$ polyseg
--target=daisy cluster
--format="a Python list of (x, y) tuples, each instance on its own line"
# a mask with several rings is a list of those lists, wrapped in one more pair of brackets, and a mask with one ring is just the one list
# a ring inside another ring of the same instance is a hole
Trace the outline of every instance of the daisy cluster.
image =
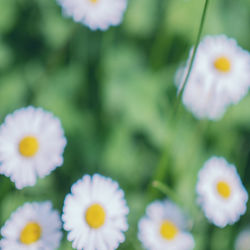
[[(40, 108), (30, 107), (22, 108), (7, 116), (0, 128), (0, 173), (10, 178), (15, 184), (17, 189), (21, 189), (28, 186), (34, 186), (38, 178), (42, 178), (49, 174), (56, 168), (62, 165), (63, 161), (63, 154), (66, 144), (66, 140), (60, 120), (51, 113)], [(128, 228), (126, 217), (129, 211), (124, 198), (124, 193), (119, 187), (118, 183), (108, 178), (96, 174), (92, 177), (86, 175), (72, 186), (71, 193), (66, 196), (62, 216), (63, 226), (66, 231), (69, 231), (68, 238), (72, 242), (72, 246), (77, 249), (85, 249), (89, 250), (96, 249), (115, 249), (125, 240), (124, 233)], [(62, 234), (61, 229), (62, 225), (59, 213), (52, 208), (52, 203), (49, 201), (45, 202), (38, 202), (26, 203), (13, 212), (10, 218), (1, 229), (1, 233), (3, 238), (0, 242), (0, 249), (7, 250), (48, 250), (57, 249), (60, 245)]]
[[(94, 250), (117, 249), (120, 244), (125, 241), (124, 232), (128, 230), (127, 216), (129, 212), (123, 192), (118, 183), (109, 178), (96, 174), (92, 176), (86, 175), (72, 185), (70, 194), (66, 195), (64, 202), (62, 217), (53, 209), (51, 201), (26, 203), (15, 211), (0, 230), (3, 238), (0, 242), (0, 246), (2, 250), (27, 249), (55, 249), (59, 247), (62, 236), (61, 228), (63, 223), (63, 227), (68, 233), (67, 239), (72, 242), (73, 248), (78, 249)], [(7, 116), (0, 128), (0, 171), (14, 182), (18, 189), (35, 185), (37, 178), (42, 178), (49, 174), (57, 167), (63, 164), (63, 153), (66, 143), (64, 132), (59, 119), (51, 113), (39, 108), (30, 107), (22, 108)], [(205, 163), (198, 176), (197, 189), (198, 201), (208, 220), (218, 227), (235, 224), (246, 211), (246, 204), (248, 200), (248, 195), (242, 183), (235, 166), (228, 163), (224, 158), (214, 156)], [(193, 249), (195, 244), (188, 223), (188, 217), (176, 204), (169, 200), (152, 202), (147, 208), (146, 214), (139, 222), (138, 238), (146, 249), (159, 250), (163, 249), (184, 250)], [(245, 242), (243, 232), (237, 242)]]
[[(51, 201), (26, 203), (11, 214), (10, 218), (1, 229), (2, 239), (0, 242), (0, 249), (7, 250), (51, 250), (59, 248), (62, 235), (62, 219), (64, 228), (68, 233), (68, 240), (72, 242), (72, 246), (76, 249), (82, 249), (91, 250), (98, 249), (103, 250), (116, 249), (125, 239), (124, 233), (128, 228), (126, 217), (129, 211), (124, 197), (124, 193), (119, 187), (118, 183), (106, 177), (96, 174), (93, 176), (86, 175), (81, 179), (72, 185), (71, 193), (67, 195), (64, 202), (62, 218), (61, 220), (59, 213), (53, 209)], [(8, 144), (6, 148), (2, 147), (2, 173), (11, 178), (19, 189), (27, 186), (34, 185), (37, 177), (42, 177), (46, 175), (58, 166), (62, 164), (62, 155), (66, 142), (59, 120), (49, 113), (41, 109), (37, 109), (33, 107), (29, 107), (18, 110), (13, 115), (8, 115), (5, 122), (0, 129), (1, 137), (0, 141)], [(8, 171), (7, 166), (12, 166), (12, 171)], [(25, 175), (19, 169), (25, 169)], [(7, 138), (11, 138), (8, 142)]]
[[(213, 156), (207, 161), (199, 172), (196, 188), (197, 194), (197, 200), (208, 220), (216, 226), (220, 228), (233, 224), (239, 220), (242, 215), (246, 212), (247, 208), (248, 194), (242, 183), (239, 175), (234, 165), (230, 164), (222, 157)], [(194, 239), (189, 230), (187, 215), (175, 204), (168, 199), (163, 201), (155, 201), (148, 206), (146, 210), (146, 214), (139, 222), (139, 232), (138, 236), (145, 249), (156, 250), (162, 250), (166, 249), (173, 250), (189, 250), (194, 249), (195, 244)], [(238, 237), (236, 241), (236, 250), (245, 249), (249, 249), (249, 230), (244, 230)]]
[[(51, 250), (59, 248), (62, 235), (62, 227), (67, 233), (67, 238), (75, 249), (96, 250), (110, 250), (117, 249), (125, 240), (125, 233), (128, 229), (127, 217), (129, 212), (124, 192), (116, 181), (98, 174), (91, 176), (85, 175), (72, 185), (70, 193), (65, 196), (61, 217), (58, 211), (54, 210), (51, 201), (39, 202), (27, 202), (13, 212), (1, 230), (0, 250)], [(189, 77), (186, 86), (182, 86), (187, 76), (193, 52), (193, 48), (185, 67), (180, 68), (177, 73), (176, 80), (179, 89), (185, 87), (183, 94), (183, 103), (198, 119), (207, 118), (213, 120), (221, 118), (229, 106), (238, 103), (248, 92), (250, 85), (250, 54), (238, 46), (235, 40), (224, 35), (206, 36), (198, 47), (197, 54)], [(63, 153), (67, 142), (64, 133), (60, 120), (51, 113), (42, 109), (30, 106), (26, 108), (22, 108), (7, 116), (0, 128), (0, 173), (8, 177), (15, 185), (19, 189), (35, 185), (38, 178), (43, 178), (63, 164)], [(224, 158), (214, 156), (207, 161), (199, 172), (196, 188), (197, 200), (207, 219), (216, 226), (222, 228), (237, 222), (247, 209), (248, 194), (242, 183), (239, 175), (235, 166), (227, 162)], [(146, 214), (138, 222), (138, 238), (145, 249), (154, 250), (190, 250), (195, 248), (195, 241), (192, 235), (188, 216), (179, 206), (169, 199), (153, 201), (146, 209)], [(94, 30), (104, 30), (120, 24), (127, 6), (127, 0), (56, 0), (62, 8), (64, 14)], [(239, 236), (236, 242), (236, 249), (242, 249), (249, 244), (249, 230), (245, 229)]]

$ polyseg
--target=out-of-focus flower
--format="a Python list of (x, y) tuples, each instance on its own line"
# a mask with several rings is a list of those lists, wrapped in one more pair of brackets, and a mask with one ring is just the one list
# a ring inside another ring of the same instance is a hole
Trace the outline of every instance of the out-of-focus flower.
[(91, 29), (94, 30), (98, 29), (102, 30), (106, 30), (110, 26), (115, 26), (120, 24), (122, 20), (124, 11), (126, 10), (127, 4), (127, 0), (57, 0), (58, 4), (62, 6), (65, 15), (73, 17), (75, 22), (79, 22), (87, 26)]
[[(203, 118), (214, 120), (221, 118), (229, 105), (238, 103), (247, 93), (250, 85), (250, 53), (239, 47), (234, 39), (226, 37), (225, 35), (219, 35), (215, 36), (209, 36), (205, 37), (198, 47), (196, 56), (189, 79), (183, 94), (183, 102), (189, 110), (191, 110), (196, 117), (200, 119)], [(193, 50), (193, 48), (190, 53), (190, 56), (186, 67), (180, 69), (177, 73), (176, 82), (179, 87), (183, 85), (183, 80), (186, 76)]]
[(178, 206), (168, 200), (163, 201), (156, 201), (152, 203), (147, 207), (146, 212), (146, 216), (142, 218), (139, 222), (139, 232), (138, 236), (140, 240), (146, 249), (153, 250), (162, 250), (166, 249), (171, 250), (189, 250), (194, 248), (194, 240), (191, 234), (186, 231), (187, 226), (187, 222), (186, 218)]
[(248, 228), (244, 230), (240, 232), (240, 233), (237, 237), (235, 244), (235, 250), (250, 250), (250, 228)]
[(9, 177), (15, 184), (18, 189), (20, 189), (26, 186), (31, 186), (35, 185), (37, 177), (41, 178), (47, 175), (58, 166), (62, 165), (63, 161), (63, 156), (62, 156), (66, 142), (60, 120), (55, 117), (51, 113), (47, 112), (40, 108), (28, 107), (26, 108), (22, 108), (7, 116), (4, 123), (0, 128), (0, 173)]
[(41, 202), (25, 203), (22, 207), (18, 208), (15, 212), (13, 212), (9, 220), (5, 224), (1, 230), (3, 238), (0, 242), (0, 248), (3, 250), (36, 250), (40, 249), (47, 250), (53, 250), (58, 248), (62, 237), (60, 216), (58, 212), (52, 209), (52, 204), (48, 201), (46, 202)]
[(229, 224), (233, 224), (238, 221), (240, 216), (246, 212), (246, 205), (248, 198), (248, 194), (243, 186), (240, 178), (235, 167), (235, 166), (229, 164), (224, 158), (216, 157), (212, 157), (205, 163), (203, 168), (200, 170), (197, 185), (198, 201), (203, 209), (206, 216), (209, 220), (219, 227), (224, 227)]
[(116, 249), (119, 245), (119, 244), (125, 240), (124, 233), (128, 228), (126, 216), (129, 211), (124, 198), (124, 192), (119, 187), (118, 183), (110, 179), (97, 174), (95, 174), (92, 178), (88, 175), (86, 175), (72, 186), (71, 193), (66, 196), (64, 203), (62, 219), (64, 223), (64, 229), (68, 231), (68, 240), (73, 241), (72, 246), (77, 249), (83, 249), (88, 250), (99, 249), (103, 250)]

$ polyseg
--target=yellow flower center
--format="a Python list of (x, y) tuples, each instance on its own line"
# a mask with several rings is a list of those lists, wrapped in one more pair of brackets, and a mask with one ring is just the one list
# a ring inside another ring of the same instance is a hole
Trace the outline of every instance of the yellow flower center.
[(175, 224), (170, 221), (166, 220), (162, 222), (160, 229), (160, 233), (163, 238), (167, 240), (173, 240), (176, 236), (177, 235), (179, 230), (178, 229)]
[(90, 0), (91, 3), (96, 3), (100, 0)]
[(39, 148), (39, 143), (36, 137), (30, 136), (26, 136), (20, 141), (19, 146), (19, 151), (22, 156), (26, 157), (30, 157), (34, 156), (37, 152)]
[(228, 183), (223, 181), (221, 181), (217, 183), (217, 190), (220, 196), (226, 199), (230, 197), (231, 193), (231, 189)]
[(85, 214), (85, 218), (87, 223), (91, 228), (96, 229), (100, 228), (105, 223), (106, 215), (104, 208), (101, 205), (97, 204), (92, 204), (87, 210)]
[(42, 232), (42, 230), (39, 224), (35, 222), (29, 222), (22, 230), (20, 235), (20, 239), (21, 243), (28, 245), (29, 245), (39, 240), (41, 236)]
[(223, 73), (225, 73), (229, 72), (231, 68), (231, 64), (228, 58), (222, 56), (222, 57), (217, 58), (214, 62), (214, 67), (219, 71)]

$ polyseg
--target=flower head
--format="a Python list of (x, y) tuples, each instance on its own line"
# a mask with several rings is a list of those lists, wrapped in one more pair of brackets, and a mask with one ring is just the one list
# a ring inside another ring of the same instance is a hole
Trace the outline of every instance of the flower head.
[(110, 26), (115, 26), (120, 24), (122, 20), (123, 14), (126, 8), (127, 4), (127, 0), (57, 0), (58, 4), (62, 6), (65, 15), (73, 17), (74, 21), (79, 22), (87, 26), (91, 29), (94, 30), (98, 29), (102, 30), (106, 30)]
[(241, 180), (236, 170), (235, 166), (231, 165), (223, 158), (216, 157), (212, 157), (205, 163), (203, 168), (200, 170), (198, 180), (197, 186), (198, 200), (207, 218), (214, 223), (217, 227), (224, 227), (229, 224), (232, 224), (239, 220), (240, 216), (245, 213), (246, 209), (246, 203), (248, 199), (248, 195), (246, 191), (241, 182)]
[(63, 156), (62, 156), (66, 142), (60, 121), (50, 113), (40, 108), (28, 107), (26, 108), (22, 108), (7, 116), (4, 123), (0, 128), (0, 173), (9, 177), (15, 184), (18, 189), (20, 189), (26, 186), (31, 186), (35, 185), (37, 177), (44, 177), (57, 167), (63, 164)]
[(60, 216), (58, 212), (52, 209), (52, 205), (51, 202), (35, 202), (31, 203), (25, 203), (22, 207), (18, 208), (15, 212), (13, 212), (9, 220), (5, 224), (1, 230), (3, 238), (0, 242), (0, 248), (3, 250), (37, 250), (35, 249), (53, 250), (59, 247), (61, 238), (62, 237)]
[(189, 250), (194, 248), (194, 241), (192, 235), (186, 231), (187, 226), (187, 222), (186, 218), (178, 206), (168, 200), (163, 201), (156, 201), (150, 204), (147, 208), (146, 212), (146, 216), (141, 219), (139, 223), (139, 233), (138, 237), (143, 244), (146, 249), (153, 250), (161, 250), (165, 249), (172, 250)]
[(68, 240), (73, 242), (72, 244), (74, 248), (87, 250), (98, 249), (106, 250), (111, 249), (116, 249), (125, 239), (123, 232), (127, 230), (128, 227), (126, 217), (128, 210), (124, 196), (124, 192), (119, 188), (118, 183), (110, 179), (97, 174), (92, 177), (86, 175), (72, 186), (71, 193), (66, 196), (64, 203), (62, 219), (64, 223), (64, 229), (68, 231)]
[[(250, 53), (239, 47), (234, 39), (226, 37), (225, 35), (217, 35), (215, 36), (209, 36), (205, 37), (198, 47), (196, 56), (189, 79), (185, 88), (183, 95), (183, 102), (189, 110), (191, 110), (196, 117), (200, 118), (207, 118), (213, 120), (221, 118), (229, 105), (238, 103), (247, 93), (250, 85)], [(179, 70), (177, 74), (177, 85), (183, 86), (179, 83), (183, 82), (184, 77), (186, 76), (193, 50), (193, 48), (190, 53), (190, 57), (186, 67)]]

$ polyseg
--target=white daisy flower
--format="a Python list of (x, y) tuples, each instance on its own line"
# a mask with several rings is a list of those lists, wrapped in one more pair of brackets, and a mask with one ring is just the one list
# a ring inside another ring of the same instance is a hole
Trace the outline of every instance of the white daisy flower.
[(240, 178), (234, 165), (230, 165), (224, 158), (218, 157), (212, 157), (205, 163), (203, 168), (201, 169), (199, 173), (197, 186), (198, 200), (207, 218), (214, 223), (217, 227), (224, 227), (229, 224), (233, 224), (238, 221), (240, 216), (246, 212), (246, 205), (248, 198), (248, 194), (243, 186)]
[[(205, 37), (198, 47), (196, 56), (190, 76), (183, 94), (183, 102), (189, 110), (191, 110), (196, 117), (201, 118), (207, 118), (213, 120), (221, 118), (229, 105), (238, 103), (247, 93), (250, 85), (250, 53), (239, 47), (234, 39), (228, 38), (224, 35), (219, 35), (215, 36), (209, 36)], [(185, 69), (180, 69), (177, 73), (177, 86), (181, 81), (183, 85), (183, 80), (186, 76), (193, 50), (192, 48), (187, 65)], [(180, 77), (180, 71), (184, 72), (184, 77)]]
[(48, 201), (46, 202), (40, 202), (26, 203), (21, 207), (20, 207), (14, 212), (12, 214), (9, 220), (5, 224), (1, 230), (3, 238), (0, 242), (0, 246), (1, 250), (53, 250), (58, 248), (62, 237), (60, 216), (58, 212), (52, 209), (52, 204)]
[(68, 240), (73, 241), (72, 246), (77, 249), (92, 250), (96, 249), (99, 250), (109, 250), (116, 249), (119, 245), (119, 244), (125, 240), (124, 233), (128, 228), (126, 217), (129, 211), (124, 198), (124, 192), (119, 188), (118, 183), (110, 179), (97, 174), (95, 174), (92, 178), (88, 175), (86, 175), (72, 186), (71, 193), (66, 196), (64, 203), (62, 219), (64, 223), (64, 229), (68, 231)]
[(240, 233), (237, 238), (235, 244), (235, 250), (250, 250), (250, 228), (248, 228), (246, 229), (241, 232)]
[(47, 175), (57, 167), (62, 165), (63, 161), (63, 156), (62, 156), (66, 142), (60, 121), (50, 113), (40, 108), (28, 107), (26, 108), (22, 108), (7, 116), (4, 123), (0, 128), (0, 173), (9, 177), (15, 184), (18, 189), (20, 189), (26, 186), (31, 186), (35, 185), (37, 177), (41, 178)]
[(79, 22), (89, 27), (90, 29), (95, 30), (97, 29), (104, 30), (108, 29), (109, 26), (116, 26), (120, 24), (122, 20), (124, 11), (126, 10), (127, 4), (127, 0), (57, 0), (58, 4), (62, 6), (64, 14), (73, 18), (75, 22)]
[(156, 201), (152, 203), (147, 207), (146, 212), (146, 216), (142, 218), (139, 222), (139, 231), (138, 236), (140, 240), (146, 249), (151, 250), (189, 250), (194, 248), (194, 240), (191, 234), (186, 231), (187, 227), (187, 220), (186, 218), (178, 206), (168, 200), (163, 201)]

